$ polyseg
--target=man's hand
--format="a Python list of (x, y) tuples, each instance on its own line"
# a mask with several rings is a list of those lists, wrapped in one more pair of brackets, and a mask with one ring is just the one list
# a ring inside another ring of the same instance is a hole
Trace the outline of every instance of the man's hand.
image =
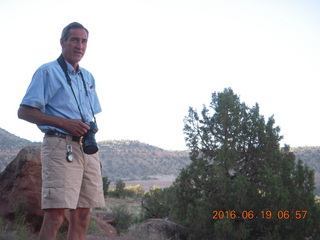
[(90, 128), (87, 124), (83, 123), (81, 119), (64, 119), (63, 122), (63, 126), (59, 127), (65, 130), (73, 135), (78, 136), (83, 136)]

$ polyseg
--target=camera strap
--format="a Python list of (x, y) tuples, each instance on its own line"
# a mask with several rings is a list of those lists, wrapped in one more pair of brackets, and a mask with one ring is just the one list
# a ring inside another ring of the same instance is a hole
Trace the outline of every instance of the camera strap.
[[(73, 88), (72, 85), (71, 79), (67, 71), (67, 65), (62, 55), (62, 53), (57, 60), (60, 66), (65, 74), (66, 78), (68, 83), (71, 88), (73, 94), (78, 107), (79, 113), (80, 111), (81, 118), (83, 122), (86, 122), (81, 110), (80, 106), (77, 99)], [(96, 120), (94, 112), (92, 106), (89, 96), (87, 88), (85, 82), (84, 77), (81, 71), (80, 70), (80, 74), (83, 84), (86, 94), (86, 95), (88, 98), (90, 107), (93, 115), (94, 121), (96, 124)]]

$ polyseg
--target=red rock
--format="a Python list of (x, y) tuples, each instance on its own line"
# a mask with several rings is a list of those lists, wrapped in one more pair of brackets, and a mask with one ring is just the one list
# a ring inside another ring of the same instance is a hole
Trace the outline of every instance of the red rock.
[(41, 167), (40, 152), (41, 146), (29, 146), (22, 149), (15, 158), (0, 175), (0, 217), (14, 219), (14, 215), (19, 210), (26, 214), (27, 221), (33, 221), (33, 225), (37, 228), (41, 225), (43, 213), (41, 209), (41, 186), (42, 182), (41, 177)]

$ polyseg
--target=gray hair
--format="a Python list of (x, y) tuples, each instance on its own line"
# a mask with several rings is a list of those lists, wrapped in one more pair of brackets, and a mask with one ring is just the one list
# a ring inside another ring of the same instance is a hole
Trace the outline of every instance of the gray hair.
[(61, 37), (62, 38), (65, 40), (68, 40), (70, 29), (81, 28), (79, 29), (84, 29), (86, 32), (88, 36), (89, 34), (89, 33), (87, 29), (81, 24), (77, 22), (72, 22), (74, 23), (71, 23), (64, 28), (62, 32)]

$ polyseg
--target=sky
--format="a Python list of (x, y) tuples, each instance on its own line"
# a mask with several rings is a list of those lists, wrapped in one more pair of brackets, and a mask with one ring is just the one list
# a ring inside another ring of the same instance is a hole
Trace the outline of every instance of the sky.
[(257, 102), (260, 107), (260, 113), (267, 119), (273, 114), (284, 138), (281, 144), (288, 144), (292, 147), (320, 145), (319, 81), (320, 73), (320, 1), (316, 0), (93, 0), (0, 0), (0, 28), (2, 33), (0, 63), (1, 73), (0, 104), (1, 110), (0, 127), (15, 135), (33, 141), (41, 141), (43, 136), (36, 126), (17, 118), (17, 110), (36, 69), (44, 63), (55, 60), (61, 54), (60, 38), (62, 29), (71, 22), (78, 21), (89, 30), (89, 39), (86, 54), (79, 64), (94, 75), (103, 112), (97, 115), (99, 131), (96, 135), (98, 141), (109, 140), (136, 140), (168, 150), (187, 150), (183, 132), (184, 120), (190, 106), (201, 111), (203, 104), (209, 107), (212, 92), (220, 92), (229, 87), (251, 108)]

